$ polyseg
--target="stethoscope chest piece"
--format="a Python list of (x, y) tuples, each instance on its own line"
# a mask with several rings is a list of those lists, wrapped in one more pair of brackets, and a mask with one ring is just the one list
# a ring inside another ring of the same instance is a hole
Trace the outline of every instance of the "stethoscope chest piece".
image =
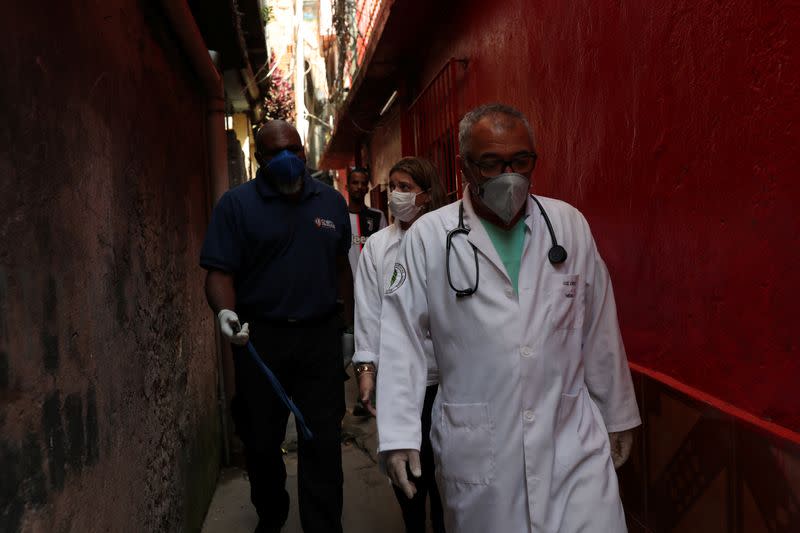
[(567, 258), (567, 253), (564, 247), (560, 246), (562, 245), (554, 244), (550, 249), (548, 253), (548, 259), (551, 264), (560, 264), (565, 262)]

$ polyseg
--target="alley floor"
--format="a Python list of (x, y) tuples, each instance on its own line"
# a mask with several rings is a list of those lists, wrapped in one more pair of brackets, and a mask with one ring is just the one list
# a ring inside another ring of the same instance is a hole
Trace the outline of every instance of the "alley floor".
[[(342, 450), (344, 477), (344, 505), (342, 519), (344, 533), (400, 533), (404, 531), (401, 515), (388, 479), (379, 472), (376, 461), (377, 436), (374, 418), (352, 417), (352, 404), (356, 397), (355, 380), (351, 379), (346, 382), (347, 411), (343, 424), (343, 439)], [(259, 520), (249, 499), (249, 483), (245, 472), (241, 468), (232, 467), (223, 469), (201, 533), (251, 533)], [(282, 531), (286, 533), (301, 533), (297, 501), (297, 473), (296, 436), (294, 421), (290, 418), (284, 449), (288, 450), (285, 459), (287, 470), (287, 489), (290, 495), (291, 506), (288, 520)]]

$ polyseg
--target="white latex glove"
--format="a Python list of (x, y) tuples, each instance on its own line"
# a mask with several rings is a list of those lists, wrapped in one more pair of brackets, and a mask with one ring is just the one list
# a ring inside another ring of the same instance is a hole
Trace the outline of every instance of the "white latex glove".
[(402, 449), (400, 450), (392, 450), (385, 453), (386, 467), (387, 473), (394, 484), (403, 490), (406, 496), (410, 499), (416, 494), (416, 487), (408, 478), (406, 466), (410, 469), (412, 476), (419, 478), (422, 475), (419, 451), (411, 449)]
[(625, 430), (627, 431), (609, 433), (609, 437), (612, 461), (616, 470), (619, 468), (628, 460), (632, 447), (633, 441), (633, 430)]
[(244, 346), (249, 340), (249, 324), (240, 325), (238, 315), (232, 310), (224, 309), (219, 312), (218, 316), (220, 331), (227, 340), (233, 344), (240, 346)]

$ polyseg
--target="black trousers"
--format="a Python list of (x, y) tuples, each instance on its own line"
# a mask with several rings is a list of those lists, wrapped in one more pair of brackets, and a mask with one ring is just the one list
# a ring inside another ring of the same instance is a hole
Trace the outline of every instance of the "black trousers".
[[(345, 407), (339, 318), (333, 317), (317, 323), (300, 325), (250, 322), (250, 339), (264, 362), (272, 370), (303, 415), (314, 439), (305, 440), (298, 426), (298, 492), (301, 523), (305, 533), (341, 533), (342, 492), (343, 482), (340, 434)], [(285, 488), (286, 472), (281, 449), (289, 413), (245, 348), (235, 348), (234, 355), (237, 391), (232, 409), (236, 430), (245, 447), (246, 464), (251, 486), (251, 500), (258, 513), (261, 526), (268, 529), (279, 528), (286, 522), (289, 509), (289, 496)]]
[(443, 512), (439, 493), (435, 479), (435, 466), (430, 438), (432, 408), (437, 393), (438, 385), (427, 386), (421, 420), (422, 440), (420, 454), (422, 477), (413, 479), (417, 491), (412, 499), (407, 498), (401, 489), (396, 486), (392, 485), (403, 515), (406, 533), (426, 533), (426, 502), (428, 495), (430, 499), (430, 515), (434, 533), (444, 533)]

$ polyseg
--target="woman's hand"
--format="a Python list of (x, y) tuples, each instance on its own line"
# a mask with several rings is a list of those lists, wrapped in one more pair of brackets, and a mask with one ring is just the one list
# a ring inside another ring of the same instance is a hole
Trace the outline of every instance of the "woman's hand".
[(362, 403), (373, 416), (376, 416), (376, 410), (371, 401), (375, 389), (376, 379), (376, 372), (373, 370), (367, 370), (357, 373), (357, 381), (359, 389), (360, 399)]

